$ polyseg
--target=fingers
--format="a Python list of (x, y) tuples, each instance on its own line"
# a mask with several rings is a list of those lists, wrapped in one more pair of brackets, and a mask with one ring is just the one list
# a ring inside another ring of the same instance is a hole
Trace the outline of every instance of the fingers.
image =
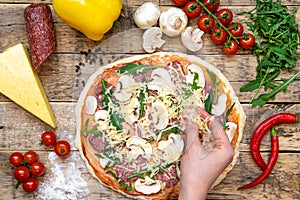
[(214, 139), (217, 140), (227, 141), (229, 142), (228, 136), (226, 134), (221, 123), (216, 119), (212, 119), (209, 124), (209, 128), (211, 131)]
[(198, 126), (197, 124), (190, 121), (186, 121), (185, 127), (185, 131), (184, 131), (186, 134), (186, 149), (188, 149), (194, 142), (195, 144), (196, 145), (201, 145), (201, 144), (198, 131)]
[(199, 107), (197, 107), (196, 110), (198, 114), (199, 114), (202, 119), (206, 119), (205, 120), (210, 118), (211, 117), (209, 113), (208, 113), (203, 109)]
[(208, 113), (203, 109), (199, 107), (197, 107), (196, 110), (198, 114), (199, 114), (202, 119), (208, 120), (209, 118), (209, 128), (211, 131), (214, 139), (217, 140), (221, 140), (225, 142), (227, 142), (229, 141), (228, 137), (225, 132), (222, 125), (219, 120), (218, 120), (214, 118)]

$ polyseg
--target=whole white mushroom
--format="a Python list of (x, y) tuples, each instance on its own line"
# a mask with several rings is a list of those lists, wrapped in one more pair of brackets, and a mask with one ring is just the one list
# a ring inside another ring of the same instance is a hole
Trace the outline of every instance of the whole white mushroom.
[(133, 18), (135, 23), (139, 28), (146, 29), (150, 28), (157, 24), (158, 20), (160, 16), (160, 7), (155, 3), (151, 2), (147, 2), (138, 7), (134, 14)]

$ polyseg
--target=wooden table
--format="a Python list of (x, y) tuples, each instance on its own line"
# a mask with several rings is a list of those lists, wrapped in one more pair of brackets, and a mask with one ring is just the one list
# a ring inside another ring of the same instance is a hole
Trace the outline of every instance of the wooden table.
[[(98, 67), (127, 56), (144, 53), (141, 47), (141, 38), (143, 31), (137, 28), (134, 24), (132, 16), (137, 6), (142, 4), (146, 0), (123, 0), (123, 13), (120, 18), (121, 27), (112, 29), (102, 42), (93, 42), (61, 21), (53, 11), (54, 22), (57, 39), (57, 49), (42, 66), (38, 72), (49, 99), (59, 126), (54, 130), (4, 96), (0, 94), (0, 199), (61, 199), (126, 199), (125, 197), (102, 186), (88, 173), (74, 145), (75, 130), (74, 109), (79, 94), (89, 76)], [(255, 77), (256, 59), (247, 51), (240, 50), (237, 56), (228, 57), (221, 53), (220, 47), (211, 43), (209, 36), (205, 35), (203, 49), (195, 54), (211, 63), (220, 69), (230, 81), (242, 104), (247, 116), (247, 120), (243, 137), (240, 147), (240, 154), (236, 166), (220, 184), (209, 192), (208, 199), (300, 199), (300, 153), (299, 149), (300, 129), (298, 125), (281, 125), (277, 127), (280, 134), (280, 152), (277, 164), (268, 179), (256, 187), (243, 191), (237, 191), (236, 188), (253, 180), (262, 172), (254, 163), (250, 155), (249, 144), (253, 130), (263, 119), (277, 112), (291, 112), (300, 115), (300, 101), (299, 78), (290, 85), (287, 92), (278, 94), (275, 101), (262, 107), (252, 108), (248, 103), (254, 93), (240, 93), (239, 88), (248, 81)], [(1, 0), (0, 5), (0, 52), (12, 45), (21, 42), (28, 44), (23, 13), (25, 8), (31, 3), (47, 3), (51, 5), (51, 0)], [(44, 177), (40, 181), (40, 190), (33, 194), (27, 194), (21, 188), (15, 189), (16, 182), (13, 177), (13, 171), (8, 161), (9, 155), (15, 151), (25, 152), (28, 150), (35, 150), (39, 155), (39, 160), (45, 163), (47, 171)], [(57, 158), (51, 149), (39, 145), (40, 136), (44, 130), (52, 130), (56, 132), (59, 139), (66, 139), (70, 141), (72, 146), (72, 152), (70, 157), (66, 159)], [(251, 10), (255, 4), (253, 0), (221, 0), (221, 7), (228, 7), (235, 13)], [(190, 54), (181, 44), (179, 38), (166, 38), (167, 42), (160, 51), (177, 51)], [(270, 152), (270, 138), (268, 135), (262, 142), (262, 156), (267, 160)], [(292, 8), (300, 5), (300, 0), (286, 0), (282, 2)], [(173, 5), (171, 0), (153, 0), (162, 6)], [(234, 20), (245, 22), (245, 16), (234, 15)], [(300, 24), (300, 12), (298, 11), (297, 20)], [(51, 192), (51, 187), (56, 187), (55, 193)], [(97, 45), (99, 51), (94, 51)], [(74, 172), (71, 176), (69, 170)], [(196, 24), (194, 20), (190, 24)], [(75, 186), (70, 188), (70, 184)]]

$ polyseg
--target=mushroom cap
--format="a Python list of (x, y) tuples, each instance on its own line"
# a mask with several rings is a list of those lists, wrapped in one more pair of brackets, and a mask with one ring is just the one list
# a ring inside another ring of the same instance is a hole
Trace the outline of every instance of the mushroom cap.
[(165, 35), (172, 37), (179, 36), (186, 26), (187, 26), (188, 22), (188, 18), (184, 11), (182, 9), (175, 7), (167, 7), (169, 8), (164, 8), (161, 10), (161, 14), (159, 20), (159, 25)]
[(151, 2), (147, 2), (138, 7), (134, 14), (133, 18), (135, 23), (139, 28), (146, 29), (154, 26), (155, 25), (156, 25), (160, 15), (160, 7), (155, 3)]

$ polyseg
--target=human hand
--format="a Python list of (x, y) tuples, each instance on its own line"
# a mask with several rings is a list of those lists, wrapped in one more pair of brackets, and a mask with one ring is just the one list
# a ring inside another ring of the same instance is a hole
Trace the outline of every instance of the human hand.
[(232, 160), (234, 155), (234, 151), (225, 132), (224, 132), (222, 124), (216, 119), (212, 118), (207, 112), (200, 108), (197, 108), (197, 111), (201, 118), (206, 119), (210, 119), (208, 123), (209, 128), (212, 132), (212, 136), (214, 140), (212, 148), (210, 151), (206, 151), (201, 144), (198, 131), (198, 125), (195, 123), (189, 121), (185, 121), (186, 125), (185, 131), (186, 135), (186, 150), (181, 160), (181, 168), (180, 166), (181, 174), (179, 200), (195, 199), (199, 200), (201, 199), (205, 199), (209, 189), (218, 177), (228, 165)]

